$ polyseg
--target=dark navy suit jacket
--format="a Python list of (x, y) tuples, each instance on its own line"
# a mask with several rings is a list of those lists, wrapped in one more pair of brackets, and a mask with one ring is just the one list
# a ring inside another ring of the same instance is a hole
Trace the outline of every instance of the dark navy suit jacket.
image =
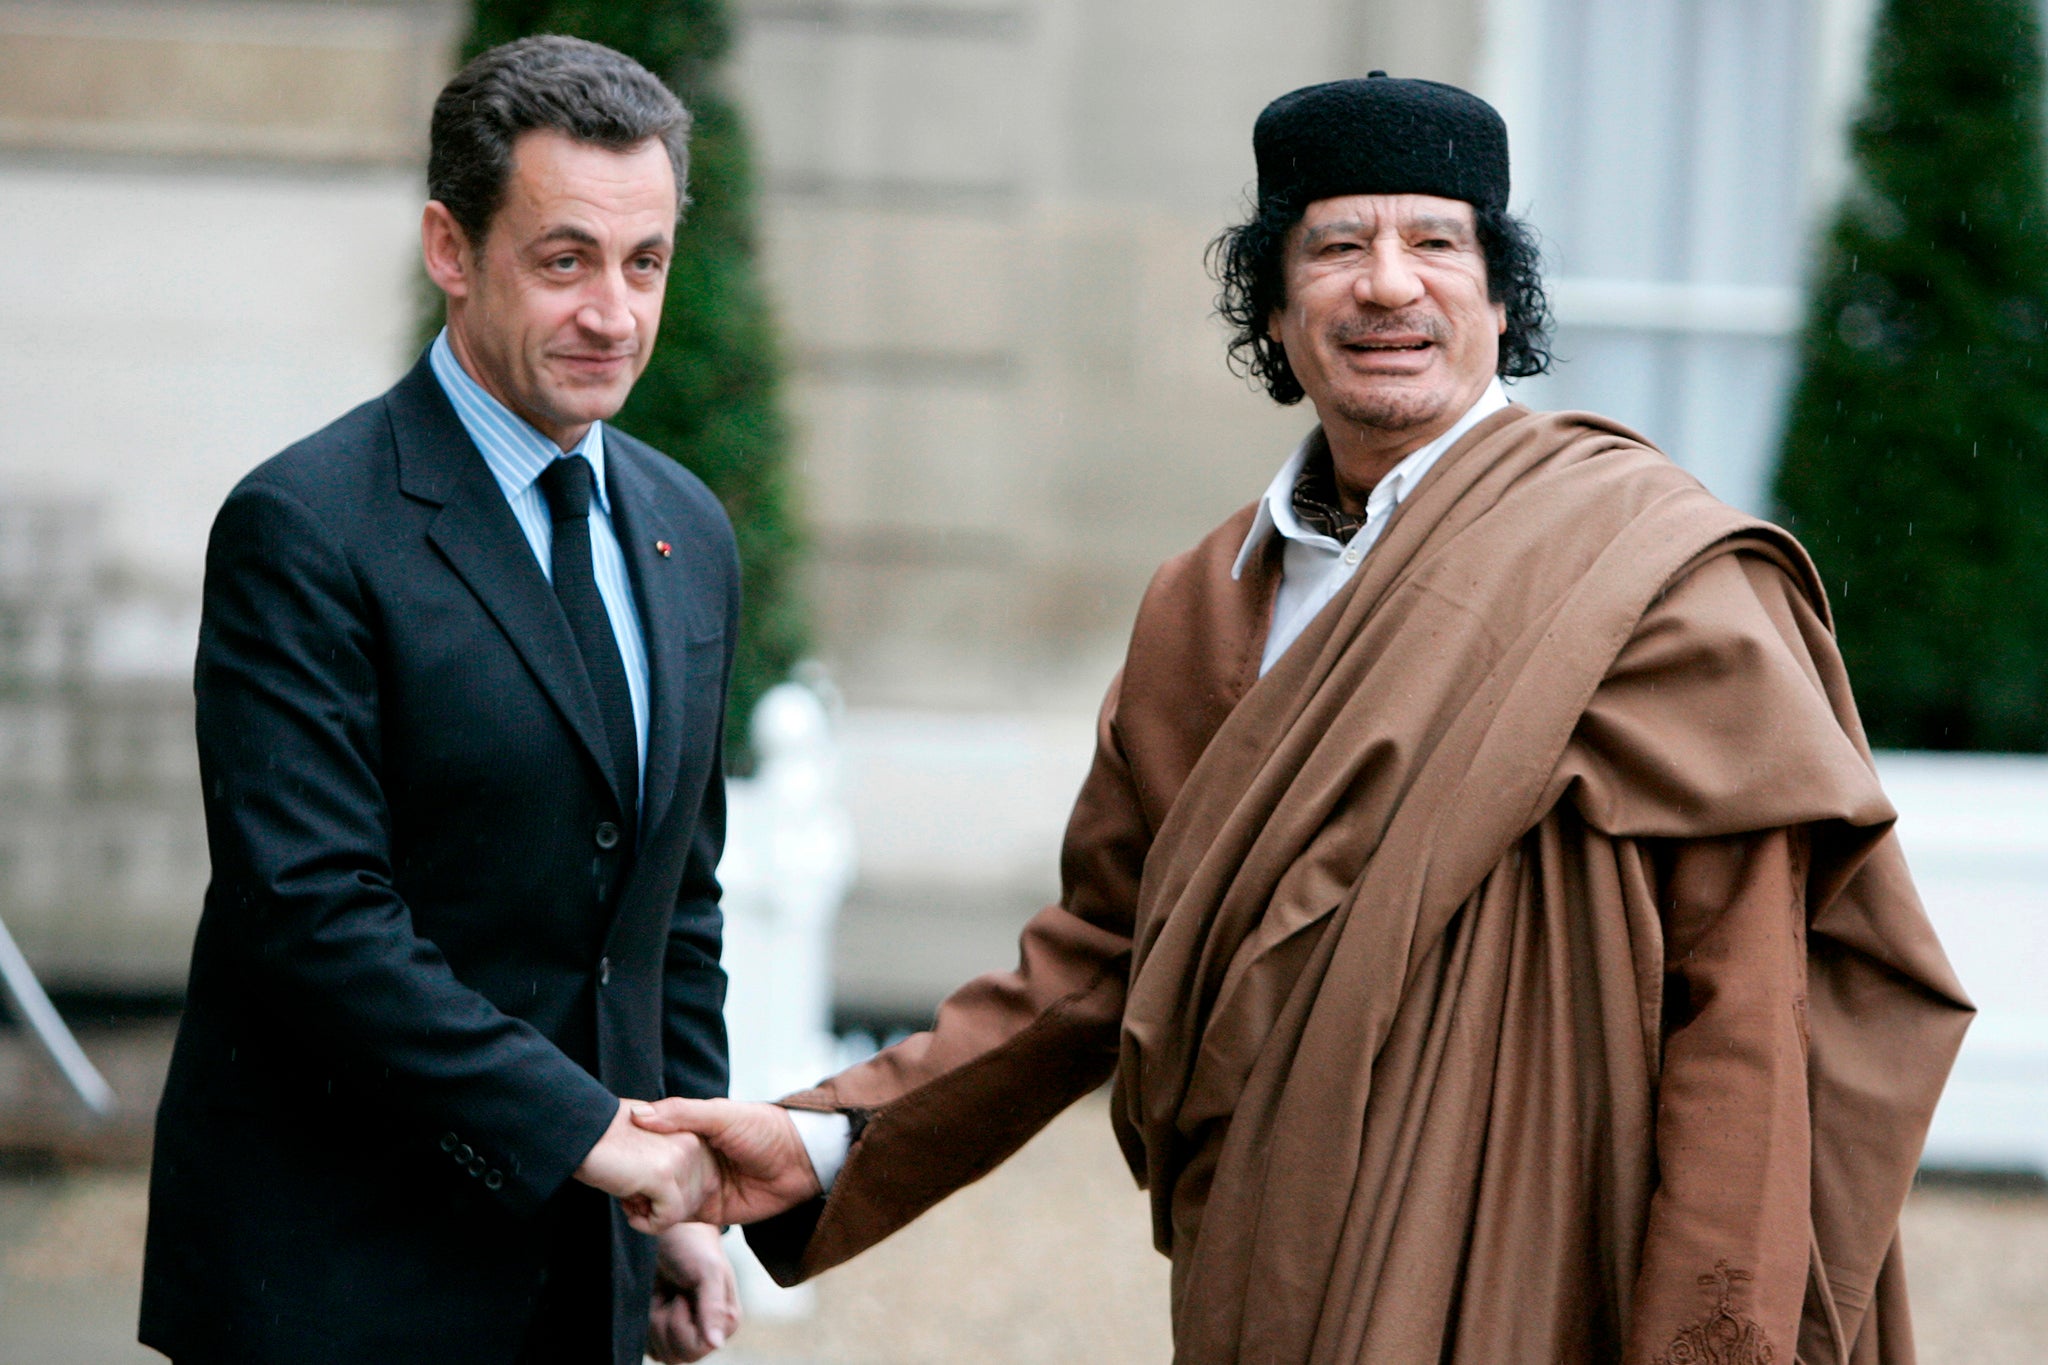
[[(195, 945), (187, 1005), (157, 1126), (140, 1337), (181, 1361), (502, 1365), (516, 1355), (549, 1247), (543, 1205), (562, 1188), (626, 1097), (722, 1095), (727, 1081), (717, 864), (725, 826), (720, 734), (739, 608), (738, 566), (728, 519), (702, 483), (644, 443), (607, 431), (607, 484), (649, 651), (651, 714), (640, 832), (625, 831), (595, 695), (563, 612), (508, 505), (423, 358), (395, 388), (261, 466), (233, 491), (216, 519), (209, 548), (196, 680), (197, 727), (213, 873)], [(638, 1362), (652, 1283), (652, 1240), (632, 1232), (614, 1207), (609, 1249), (615, 1360)]]

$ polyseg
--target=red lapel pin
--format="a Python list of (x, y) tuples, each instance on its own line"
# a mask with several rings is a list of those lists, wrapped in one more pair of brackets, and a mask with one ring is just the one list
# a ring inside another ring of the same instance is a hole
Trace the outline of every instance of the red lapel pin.
[(655, 543), (655, 550), (664, 558), (670, 557), (672, 553), (672, 547), (668, 541), (658, 539)]

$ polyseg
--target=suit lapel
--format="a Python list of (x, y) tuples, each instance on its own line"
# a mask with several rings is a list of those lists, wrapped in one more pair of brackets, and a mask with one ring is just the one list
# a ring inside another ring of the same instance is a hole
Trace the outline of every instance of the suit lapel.
[(562, 610), (501, 489), (466, 433), (424, 357), (387, 397), (400, 459), (400, 487), (409, 497), (441, 507), (426, 533), (430, 541), (486, 609), (617, 794), (619, 790), (594, 691)]
[(694, 629), (680, 575), (686, 571), (681, 559), (661, 556), (654, 543), (662, 536), (660, 491), (640, 467), (634, 453), (607, 428), (607, 478), (614, 529), (621, 546), (641, 619), (649, 662), (650, 724), (642, 794), (642, 836), (652, 838), (673, 801), (680, 766), (685, 709), (702, 701), (685, 695), (687, 642), (703, 630)]

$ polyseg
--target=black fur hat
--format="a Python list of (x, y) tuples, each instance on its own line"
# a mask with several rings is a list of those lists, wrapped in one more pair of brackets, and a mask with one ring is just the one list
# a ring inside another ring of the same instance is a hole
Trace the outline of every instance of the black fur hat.
[(1509, 189), (1507, 130), (1498, 112), (1481, 98), (1451, 85), (1420, 79), (1397, 79), (1375, 70), (1367, 78), (1341, 80), (1302, 88), (1273, 100), (1258, 117), (1253, 136), (1261, 206), (1285, 199), (1297, 212), (1315, 200), (1346, 195), (1414, 193), (1464, 200), (1480, 208), (1505, 210)]

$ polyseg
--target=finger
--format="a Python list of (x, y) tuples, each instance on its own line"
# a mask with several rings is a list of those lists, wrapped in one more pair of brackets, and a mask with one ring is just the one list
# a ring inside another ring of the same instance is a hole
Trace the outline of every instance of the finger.
[(727, 1101), (672, 1098), (648, 1104), (636, 1105), (631, 1112), (636, 1125), (649, 1131), (665, 1133), (693, 1132), (708, 1135), (720, 1133), (729, 1127), (740, 1111), (738, 1107)]
[(620, 1199), (620, 1205), (630, 1226), (637, 1231), (651, 1235), (658, 1235), (683, 1220), (677, 1209), (677, 1202), (672, 1195), (665, 1198), (647, 1194)]
[(685, 1221), (692, 1211), (683, 1207), (680, 1201), (671, 1197), (653, 1201), (646, 1213), (637, 1216), (629, 1211), (627, 1221), (637, 1231), (656, 1236)]
[(711, 1148), (694, 1134), (685, 1134), (679, 1140), (680, 1167), (678, 1177), (681, 1195), (691, 1217), (711, 1199), (720, 1181), (720, 1172)]
[(708, 1275), (698, 1287), (695, 1317), (700, 1335), (714, 1349), (722, 1348), (730, 1337), (739, 1329), (742, 1313), (735, 1276), (728, 1261), (721, 1255), (714, 1273)]
[(645, 1346), (647, 1356), (663, 1365), (672, 1365), (682, 1359), (680, 1350), (667, 1323), (668, 1312), (658, 1297), (650, 1314), (648, 1335)]
[(707, 1187), (715, 1180), (716, 1173), (704, 1143), (694, 1135), (685, 1133), (671, 1137), (664, 1179), (655, 1194), (653, 1215), (668, 1226), (695, 1218), (699, 1207), (706, 1202)]
[(671, 1298), (665, 1302), (658, 1298), (650, 1317), (648, 1353), (664, 1365), (701, 1359), (705, 1353), (685, 1303), (679, 1298)]
[(672, 1308), (671, 1335), (676, 1347), (678, 1359), (690, 1362), (698, 1361), (711, 1354), (717, 1348), (706, 1337), (686, 1294), (678, 1298)]
[(739, 1325), (739, 1285), (733, 1282), (733, 1269), (721, 1252), (712, 1252), (704, 1258), (695, 1282), (682, 1286), (682, 1301), (690, 1306), (690, 1318), (696, 1339), (715, 1352)]

